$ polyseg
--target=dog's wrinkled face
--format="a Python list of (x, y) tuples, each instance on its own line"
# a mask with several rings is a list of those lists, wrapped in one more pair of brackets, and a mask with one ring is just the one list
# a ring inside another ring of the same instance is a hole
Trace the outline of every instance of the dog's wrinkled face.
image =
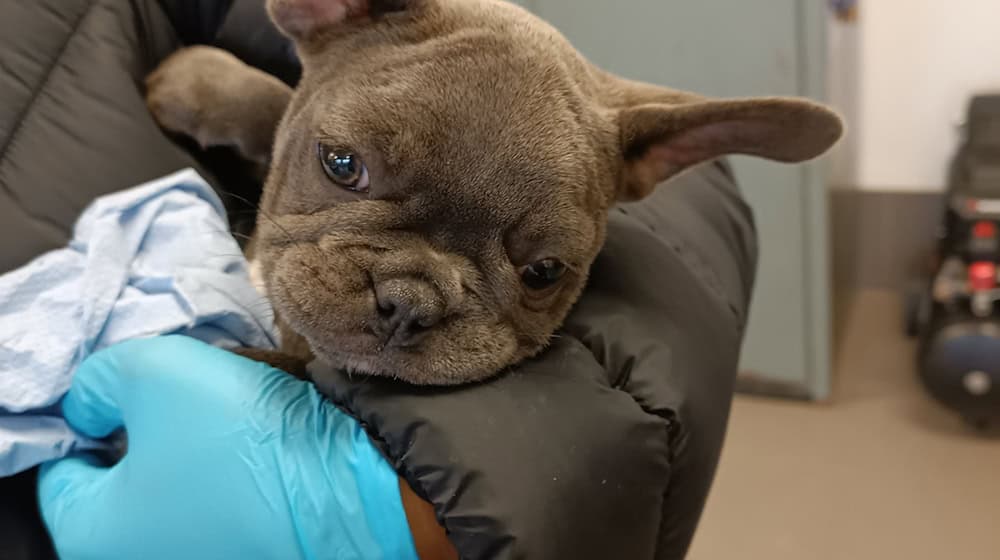
[(617, 200), (642, 198), (664, 179), (692, 165), (728, 153), (749, 153), (784, 161), (798, 161), (820, 155), (840, 134), (840, 121), (827, 110), (805, 101), (781, 99), (712, 101), (688, 94), (620, 80), (589, 65), (554, 30), (518, 8), (495, 0), (272, 0), (268, 6), (277, 24), (296, 41), (305, 72), (278, 132), (255, 245), (273, 303), (283, 322), (306, 340), (316, 356), (347, 370), (393, 376), (418, 384), (455, 384), (483, 378), (543, 349), (584, 287), (588, 269), (603, 242), (607, 210)]

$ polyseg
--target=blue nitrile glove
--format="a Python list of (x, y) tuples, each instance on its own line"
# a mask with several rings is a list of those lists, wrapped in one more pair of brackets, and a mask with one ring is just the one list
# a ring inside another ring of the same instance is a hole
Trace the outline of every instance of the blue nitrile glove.
[(416, 559), (416, 553), (401, 501), (397, 475), (376, 450), (359, 424), (320, 396), (314, 387), (275, 369), (185, 337), (173, 336), (122, 343), (92, 356), (83, 362), (61, 407), (69, 424), (89, 437), (105, 437), (124, 425), (128, 434), (128, 454), (110, 469), (88, 456), (71, 457), (44, 465), (39, 475), (38, 491), (42, 514), (62, 560), (321, 559), (377, 558)]

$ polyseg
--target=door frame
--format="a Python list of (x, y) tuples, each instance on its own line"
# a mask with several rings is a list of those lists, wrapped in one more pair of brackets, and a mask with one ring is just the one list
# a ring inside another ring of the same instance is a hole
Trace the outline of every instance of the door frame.
[[(829, 224), (829, 199), (827, 158), (821, 158), (801, 166), (802, 184), (806, 191), (803, 201), (803, 223), (800, 229), (805, 237), (803, 245), (806, 254), (804, 259), (805, 297), (803, 308), (807, 330), (807, 363), (805, 396), (812, 400), (827, 400), (831, 393), (832, 348), (831, 255)], [(818, 101), (827, 101), (827, 3), (808, 0), (798, 0), (798, 10), (800, 55), (798, 59), (801, 94)]]

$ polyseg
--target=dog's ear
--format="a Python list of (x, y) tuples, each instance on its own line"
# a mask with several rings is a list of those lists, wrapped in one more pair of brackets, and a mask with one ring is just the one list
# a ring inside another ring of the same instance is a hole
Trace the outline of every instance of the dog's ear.
[(314, 37), (318, 33), (335, 27), (380, 17), (388, 13), (405, 11), (420, 0), (267, 0), (267, 8), (272, 18), (281, 30), (295, 40), (306, 41)]
[(820, 156), (839, 139), (843, 130), (841, 119), (826, 107), (803, 99), (778, 97), (716, 100), (665, 90), (664, 102), (649, 101), (638, 96), (636, 104), (619, 109), (618, 114), (625, 167), (617, 195), (620, 201), (637, 200), (651, 193), (657, 184), (696, 164), (729, 154), (746, 154), (783, 162), (800, 162)]

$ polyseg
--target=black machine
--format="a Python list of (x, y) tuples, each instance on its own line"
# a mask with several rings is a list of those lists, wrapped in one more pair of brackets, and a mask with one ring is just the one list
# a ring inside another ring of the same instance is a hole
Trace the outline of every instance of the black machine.
[(959, 413), (975, 426), (982, 428), (1000, 423), (1000, 284), (997, 279), (1000, 268), (1000, 94), (973, 97), (969, 106), (964, 140), (951, 165), (944, 220), (937, 251), (927, 278), (909, 295), (907, 330), (919, 339), (918, 364), (921, 379), (931, 395), (943, 404)]

